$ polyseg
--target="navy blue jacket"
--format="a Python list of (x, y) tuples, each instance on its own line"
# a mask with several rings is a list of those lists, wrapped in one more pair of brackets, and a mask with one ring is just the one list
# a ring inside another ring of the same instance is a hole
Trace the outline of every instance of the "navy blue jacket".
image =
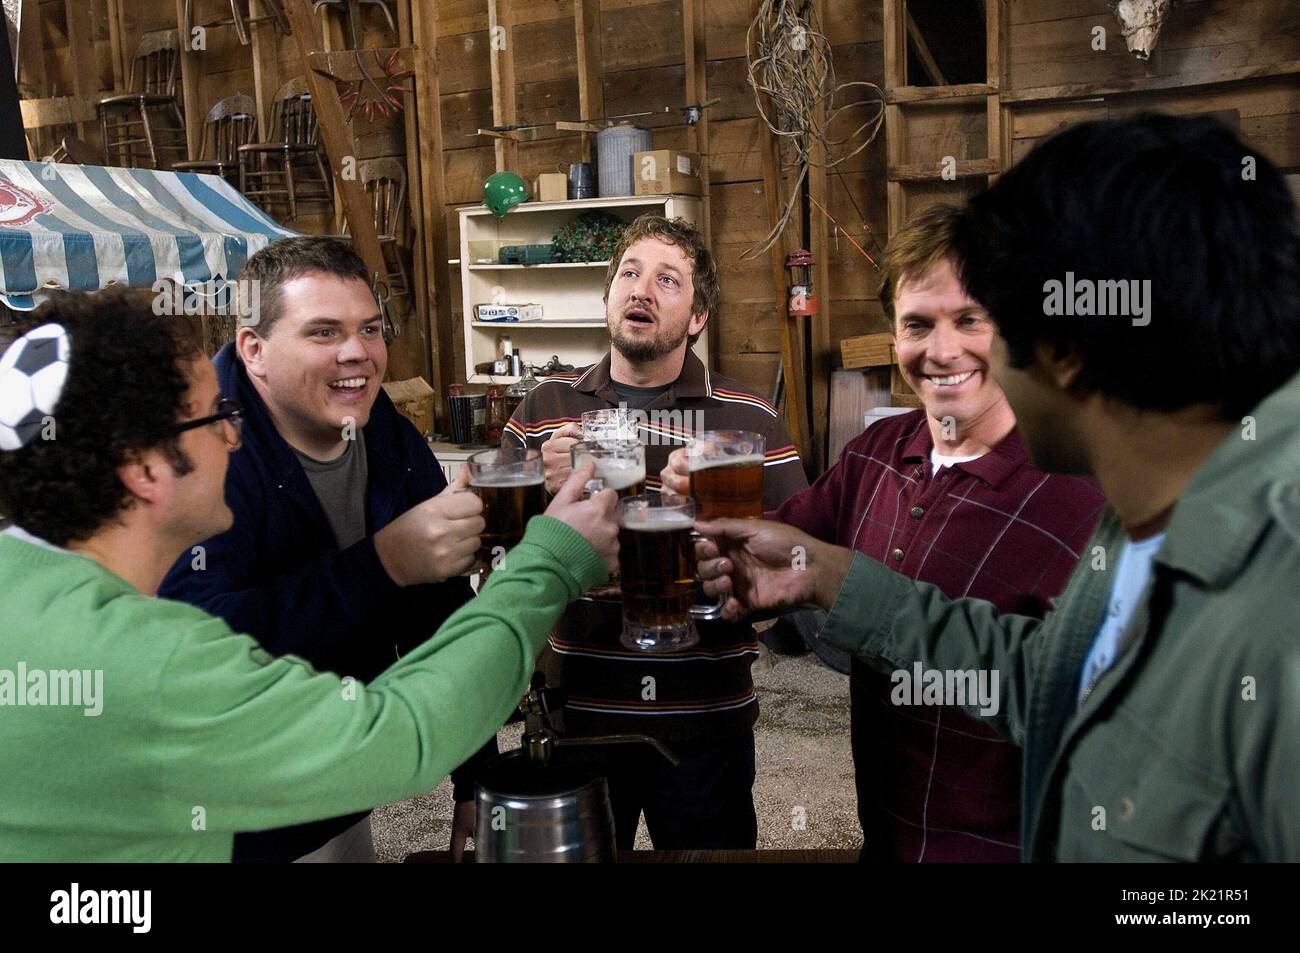
[[(367, 538), (339, 551), (332, 529), (296, 455), (277, 430), (230, 344), (213, 359), (222, 392), (244, 407), (243, 446), (231, 456), (224, 495), (235, 517), (231, 529), (202, 543), (203, 553), (187, 552), (168, 573), (158, 594), (185, 601), (223, 618), (234, 630), (252, 635), (273, 655), (294, 654), (319, 668), (368, 682), (383, 671), (403, 652), (430, 637), (444, 620), (474, 594), (466, 578), (436, 584), (399, 587), (387, 576), (374, 547), (373, 534), (413, 506), (437, 494), (447, 485), (443, 471), (424, 439), (380, 390), (364, 432), (368, 469), (366, 497)], [(235, 837), (234, 860), (289, 861), (313, 850), (366, 815), (360, 814)], [(453, 775), (457, 801), (473, 798), (473, 770), (497, 751), (494, 739)]]

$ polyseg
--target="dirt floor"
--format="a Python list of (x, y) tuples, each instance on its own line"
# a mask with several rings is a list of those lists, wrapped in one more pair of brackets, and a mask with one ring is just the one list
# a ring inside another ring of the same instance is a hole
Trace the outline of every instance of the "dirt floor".
[[(812, 653), (793, 657), (764, 652), (753, 668), (762, 711), (756, 728), (757, 776), (754, 793), (759, 823), (758, 848), (817, 849), (852, 849), (861, 846), (861, 833), (856, 819), (848, 727), (848, 678), (823, 665)], [(376, 809), (371, 818), (378, 860), (393, 863), (415, 850), (445, 850), (449, 841), (452, 804), (450, 780), (427, 795)], [(518, 747), (521, 724), (502, 729), (497, 738), (502, 751)], [(637, 849), (651, 848), (643, 824), (637, 837)]]

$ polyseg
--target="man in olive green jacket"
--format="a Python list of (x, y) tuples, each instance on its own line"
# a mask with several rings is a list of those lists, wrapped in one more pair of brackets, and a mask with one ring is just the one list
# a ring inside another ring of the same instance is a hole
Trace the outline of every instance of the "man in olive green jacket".
[[(831, 609), (821, 637), (895, 673), (896, 703), (963, 702), (1024, 748), (1023, 853), (1027, 860), (1300, 860), (1300, 359), (1300, 238), (1293, 203), (1277, 170), (1212, 120), (1146, 116), (1074, 127), (1044, 144), (970, 205), (959, 238), (964, 282), (1000, 325), (992, 362), (1036, 463), (1048, 471), (1096, 474), (1109, 507), (1054, 612), (1044, 620), (997, 612), (979, 599), (950, 599), (867, 558), (773, 523), (704, 523), (701, 572), (711, 593), (730, 592), (727, 615), (810, 601)], [(1128, 309), (1114, 308), (1117, 287), (1126, 287)]]

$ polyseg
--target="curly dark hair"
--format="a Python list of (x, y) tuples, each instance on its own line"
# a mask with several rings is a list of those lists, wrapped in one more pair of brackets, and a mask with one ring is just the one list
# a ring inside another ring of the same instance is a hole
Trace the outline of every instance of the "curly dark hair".
[[(607, 271), (604, 300), (608, 301), (609, 291), (618, 272), (622, 257), (630, 246), (644, 238), (653, 238), (678, 247), (691, 262), (693, 291), (692, 314), (697, 315), (707, 312), (711, 320), (717, 319), (720, 293), (715, 263), (702, 234), (697, 227), (679, 216), (671, 219), (653, 214), (642, 214), (629, 225), (611, 256)], [(688, 338), (688, 344), (693, 345), (700, 335), (696, 333)]]
[(60, 292), (13, 328), (18, 336), (42, 324), (59, 323), (67, 330), (71, 345), (68, 376), (54, 411), (53, 439), (37, 439), (16, 451), (0, 452), (0, 508), (21, 528), (57, 546), (88, 538), (132, 503), (116, 471), (134, 452), (160, 448), (182, 476), (193, 468), (181, 450), (173, 427), (183, 417), (189, 382), (183, 363), (204, 357), (198, 320), (188, 316), (157, 316), (152, 309), (154, 297), (149, 291), (116, 287), (97, 293)]

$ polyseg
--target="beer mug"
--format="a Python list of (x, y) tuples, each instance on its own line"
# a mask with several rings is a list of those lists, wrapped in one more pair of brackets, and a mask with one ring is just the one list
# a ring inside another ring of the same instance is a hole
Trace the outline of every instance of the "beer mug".
[(593, 479), (588, 482), (585, 488), (587, 495), (603, 489), (614, 489), (619, 498), (645, 493), (645, 446), (638, 440), (612, 440), (608, 441), (585, 441), (575, 444), (571, 449), (572, 468), (576, 470), (585, 465), (594, 462), (596, 467)]
[(581, 416), (582, 440), (589, 441), (637, 440), (638, 436), (636, 424), (625, 407), (602, 409), (584, 412)]
[(721, 430), (699, 432), (688, 445), (688, 468), (690, 476), (690, 494), (695, 499), (701, 520), (727, 518), (760, 519), (763, 512), (763, 477), (765, 454), (765, 437), (754, 432)]
[(692, 647), (700, 641), (693, 620), (719, 619), (724, 599), (711, 606), (696, 605), (695, 508), (692, 498), (673, 494), (647, 493), (618, 500), (619, 540), (619, 564), (623, 609), (622, 644), (630, 648), (651, 652), (673, 651)]
[(480, 451), (469, 456), (470, 487), (482, 500), (485, 525), (477, 558), (484, 567), (493, 568), (497, 558), (519, 542), (531, 517), (543, 513), (547, 505), (542, 454), (538, 449), (509, 447)]

